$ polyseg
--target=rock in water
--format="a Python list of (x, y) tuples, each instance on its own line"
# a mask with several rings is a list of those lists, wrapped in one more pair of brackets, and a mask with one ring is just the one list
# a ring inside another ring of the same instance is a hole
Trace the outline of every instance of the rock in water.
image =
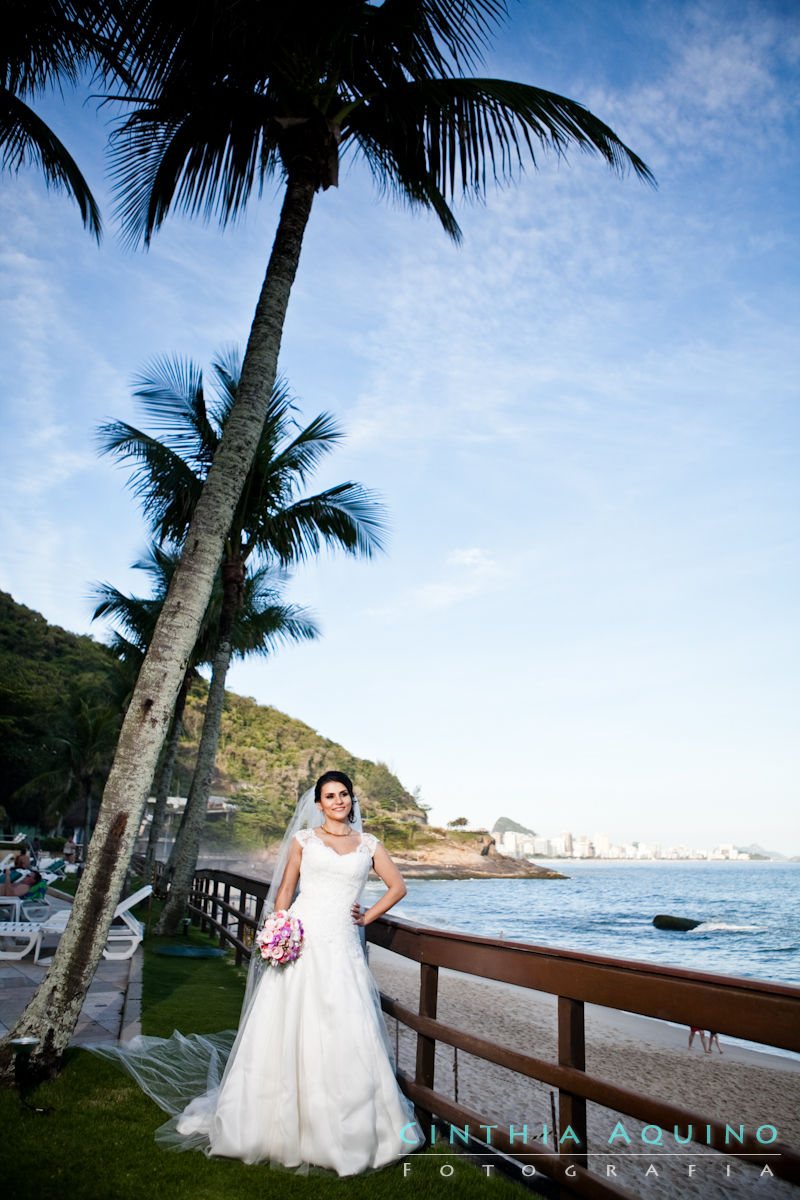
[(702, 922), (698, 920), (664, 914), (660, 914), (655, 916), (652, 923), (657, 929), (663, 929), (681, 931), (689, 931), (699, 926)]

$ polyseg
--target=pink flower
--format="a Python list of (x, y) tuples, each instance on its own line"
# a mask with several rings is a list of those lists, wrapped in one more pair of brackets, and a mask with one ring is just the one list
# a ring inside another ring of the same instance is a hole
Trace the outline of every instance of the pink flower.
[(296, 960), (301, 951), (304, 935), (302, 923), (299, 919), (291, 916), (282, 909), (269, 915), (256, 935), (255, 942), (263, 959), (269, 962), (272, 966), (285, 965)]

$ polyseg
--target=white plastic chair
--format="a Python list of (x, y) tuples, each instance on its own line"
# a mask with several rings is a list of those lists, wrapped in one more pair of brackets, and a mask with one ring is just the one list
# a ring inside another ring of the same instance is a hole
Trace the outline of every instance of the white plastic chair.
[[(42, 941), (59, 940), (64, 932), (71, 913), (71, 907), (58, 910), (43, 922), (0, 922), (0, 959), (20, 959), (33, 950), (35, 963), (48, 964), (52, 958), (41, 958)], [(116, 908), (102, 956), (108, 960), (121, 961), (131, 958), (143, 939), (144, 926), (131, 915), (131, 910), (151, 893), (152, 887), (148, 884), (121, 902)], [(19, 942), (25, 940), (27, 944), (20, 948)]]
[[(144, 925), (133, 917), (130, 910), (152, 893), (152, 885), (146, 885), (120, 903), (115, 910), (106, 945), (103, 950), (103, 957), (109, 960), (124, 960), (131, 958), (143, 939)], [(117, 920), (122, 924), (116, 925)]]
[(28, 917), (21, 912), (23, 897), (19, 896), (0, 896), (0, 915), (3, 921), (19, 922), (22, 917)]
[(13, 921), (2, 921), (0, 925), (0, 959), (20, 960), (32, 950), (34, 951), (34, 961), (38, 962), (42, 939), (42, 926), (37, 923)]

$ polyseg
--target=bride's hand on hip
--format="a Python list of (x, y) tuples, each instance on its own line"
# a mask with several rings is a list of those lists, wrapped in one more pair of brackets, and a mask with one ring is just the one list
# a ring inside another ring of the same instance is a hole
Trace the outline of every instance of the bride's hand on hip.
[(365, 923), (363, 918), (364, 914), (359, 904), (354, 902), (351, 907), (351, 914), (355, 924), (363, 926)]

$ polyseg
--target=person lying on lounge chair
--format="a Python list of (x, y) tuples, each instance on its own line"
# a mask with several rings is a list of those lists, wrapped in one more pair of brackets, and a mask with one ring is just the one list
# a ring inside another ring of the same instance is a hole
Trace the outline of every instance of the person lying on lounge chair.
[(4, 879), (0, 886), (0, 896), (17, 896), (24, 897), (41, 881), (42, 877), (38, 871), (34, 870), (26, 871), (12, 882), (10, 869), (6, 868)]

